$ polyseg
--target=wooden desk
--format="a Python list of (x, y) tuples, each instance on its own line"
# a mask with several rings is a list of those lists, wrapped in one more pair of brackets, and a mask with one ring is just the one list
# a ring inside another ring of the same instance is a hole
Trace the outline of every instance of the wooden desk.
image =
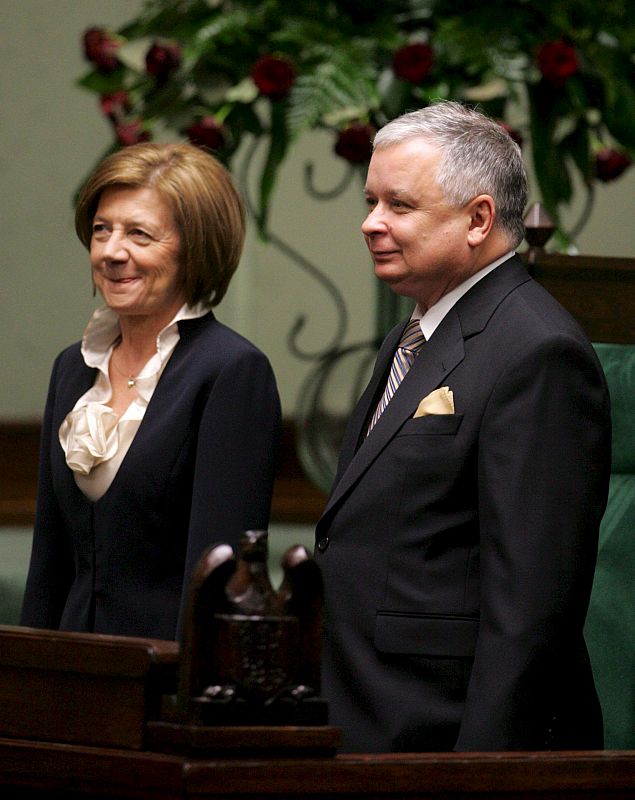
[[(172, 800), (179, 798), (284, 799), (307, 797), (315, 799), (354, 798), (468, 800), (607, 798), (635, 800), (635, 751), (580, 753), (542, 753), (333, 755), (333, 748), (306, 747), (301, 740), (306, 733), (320, 734), (320, 729), (281, 728), (278, 732), (286, 738), (283, 747), (273, 751), (271, 735), (261, 735), (269, 729), (232, 729), (240, 737), (239, 750), (234, 740), (186, 749), (159, 746), (150, 734), (157, 719), (162, 695), (174, 691), (179, 648), (173, 642), (48, 631), (0, 626), (0, 796), (1, 800), (48, 798), (149, 798)], [(327, 725), (323, 735), (333, 741)]]
[(531, 273), (580, 323), (590, 340), (596, 342), (635, 343), (635, 259), (592, 256), (571, 256), (533, 251), (522, 254)]
[(2, 798), (107, 798), (155, 798), (161, 800), (184, 798), (239, 800), (254, 798), (333, 800), (337, 798), (379, 800), (540, 800), (584, 800), (594, 798), (625, 800), (635, 799), (635, 751), (575, 753), (436, 754), (339, 756), (333, 759), (224, 760), (196, 759), (155, 753), (0, 739), (0, 791)]

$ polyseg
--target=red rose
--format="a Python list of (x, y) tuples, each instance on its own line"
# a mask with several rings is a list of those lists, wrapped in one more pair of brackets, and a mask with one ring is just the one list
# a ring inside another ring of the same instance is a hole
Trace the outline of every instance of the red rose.
[(561, 87), (567, 79), (578, 71), (579, 65), (576, 50), (571, 44), (563, 41), (556, 41), (543, 44), (538, 53), (537, 59), (539, 68), (544, 78), (557, 87)]
[(431, 69), (433, 62), (433, 50), (427, 43), (414, 43), (404, 46), (395, 52), (393, 58), (393, 71), (396, 76), (412, 83), (417, 84), (427, 77)]
[(631, 164), (632, 160), (626, 153), (617, 151), (611, 148), (603, 148), (596, 153), (595, 169), (597, 178), (603, 182), (609, 182), (619, 177)]
[(372, 153), (372, 138), (375, 132), (374, 128), (370, 124), (364, 123), (352, 123), (344, 129), (340, 131), (334, 148), (336, 154), (352, 163), (364, 163), (370, 160)]
[(520, 132), (512, 127), (504, 121), (499, 120), (498, 123), (508, 134), (516, 144), (521, 148), (523, 143), (523, 138)]
[(103, 114), (115, 122), (123, 118), (130, 109), (130, 102), (128, 93), (124, 90), (119, 90), (111, 93), (102, 94), (100, 98), (100, 108)]
[(295, 71), (292, 64), (285, 59), (269, 55), (265, 55), (256, 61), (251, 70), (251, 76), (260, 92), (273, 100), (278, 100), (285, 97), (295, 82)]
[(185, 130), (185, 133), (192, 144), (214, 150), (220, 149), (225, 144), (225, 134), (223, 128), (212, 115), (208, 115), (193, 124)]
[(115, 132), (118, 143), (122, 146), (129, 146), (140, 142), (149, 141), (151, 137), (149, 131), (145, 130), (139, 121), (135, 121), (125, 124), (115, 124)]
[(83, 46), (86, 59), (92, 63), (103, 72), (111, 72), (115, 70), (119, 64), (116, 54), (119, 47), (119, 42), (114, 39), (102, 28), (94, 27), (86, 30), (83, 36)]
[(156, 78), (158, 82), (165, 82), (171, 73), (179, 67), (181, 63), (181, 50), (179, 46), (175, 44), (159, 44), (155, 42), (148, 51), (145, 58), (146, 68), (148, 73)]

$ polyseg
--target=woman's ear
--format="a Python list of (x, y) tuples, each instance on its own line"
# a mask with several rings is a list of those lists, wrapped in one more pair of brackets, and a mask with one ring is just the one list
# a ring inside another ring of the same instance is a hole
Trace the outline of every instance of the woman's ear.
[(468, 206), (471, 218), (470, 226), (468, 232), (468, 244), (475, 247), (481, 245), (490, 233), (493, 226), (496, 214), (495, 205), (492, 197), (484, 194), (476, 197), (470, 202)]

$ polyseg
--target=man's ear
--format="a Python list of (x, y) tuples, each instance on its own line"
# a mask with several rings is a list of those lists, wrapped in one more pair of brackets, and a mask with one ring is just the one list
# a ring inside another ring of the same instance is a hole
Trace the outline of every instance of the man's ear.
[(493, 226), (496, 214), (495, 204), (491, 196), (484, 194), (476, 197), (469, 203), (468, 208), (471, 218), (470, 226), (468, 232), (468, 243), (472, 246), (478, 246), (482, 244), (490, 233)]

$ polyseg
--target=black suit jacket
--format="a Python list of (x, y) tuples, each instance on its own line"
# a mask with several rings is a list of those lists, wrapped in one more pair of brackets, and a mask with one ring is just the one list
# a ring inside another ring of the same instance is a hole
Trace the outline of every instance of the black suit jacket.
[[(605, 379), (593, 350), (574, 320), (529, 275), (515, 256), (478, 282), (451, 310), (428, 341), (370, 435), (365, 439), (366, 426), (383, 387), (404, 322), (389, 334), (380, 351), (372, 379), (353, 414), (344, 439), (336, 481), (316, 533), (316, 556), (324, 574), (326, 607), (323, 680), (334, 723), (344, 728), (344, 749), (362, 751), (419, 750), (493, 750), (594, 747), (602, 744), (602, 720), (582, 633), (593, 577), (599, 524), (605, 507), (610, 465), (610, 411)], [(454, 391), (455, 414), (412, 418), (421, 399), (443, 385)]]
[(217, 321), (211, 313), (201, 318), (178, 322), (180, 339), (157, 385), (137, 433), (108, 491), (96, 503), (89, 500), (77, 487), (58, 440), (58, 428), (79, 397), (94, 383), (96, 371), (85, 366), (78, 343), (65, 350), (55, 361), (43, 423), (38, 500), (32, 555), (20, 624), (27, 626), (172, 639), (176, 636), (189, 575), (205, 547), (223, 541), (235, 547), (243, 530), (268, 527), (280, 417), (279, 399), (273, 373), (265, 356), (246, 340)]

